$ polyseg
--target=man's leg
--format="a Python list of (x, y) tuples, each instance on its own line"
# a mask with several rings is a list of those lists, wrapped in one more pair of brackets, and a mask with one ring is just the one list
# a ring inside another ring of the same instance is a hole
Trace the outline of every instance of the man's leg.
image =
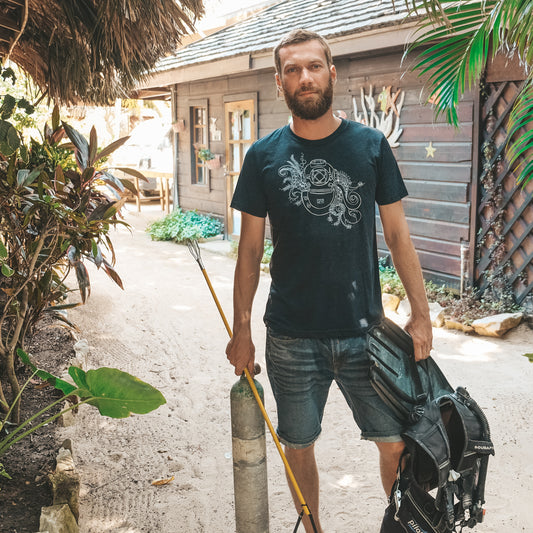
[[(380, 461), (380, 472), (383, 487), (388, 498), (389, 497), (397, 475), (397, 470), (400, 459), (405, 446), (403, 441), (390, 443), (382, 442), (376, 442), (379, 451)], [(394, 520), (394, 514), (396, 510), (394, 504), (391, 503), (386, 509), (382, 523), (380, 533), (405, 533), (405, 530), (398, 521)]]
[[(314, 450), (314, 443), (310, 446), (302, 449), (297, 449), (285, 447), (285, 453), (299, 487), (313, 517), (317, 533), (323, 533), (319, 520), (319, 479)], [(298, 513), (302, 512), (302, 506), (294, 489), (292, 482), (288, 479), (290, 489)], [(304, 514), (302, 522), (305, 528), (306, 533), (315, 533), (308, 516)]]
[(383, 487), (388, 498), (396, 478), (399, 461), (405, 447), (404, 441), (399, 442), (376, 442), (379, 452), (380, 459), (379, 459), (381, 479)]

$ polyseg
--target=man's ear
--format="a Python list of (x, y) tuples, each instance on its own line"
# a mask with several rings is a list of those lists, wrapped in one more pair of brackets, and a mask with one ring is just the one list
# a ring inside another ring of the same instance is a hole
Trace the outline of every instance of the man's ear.
[(335, 85), (337, 81), (337, 74), (335, 66), (332, 64), (330, 67), (330, 71), (333, 83)]
[(278, 73), (276, 71), (275, 76), (275, 80), (278, 91), (280, 91), (282, 90), (282, 86), (281, 79)]
[(276, 98), (282, 100), (283, 100), (283, 89), (280, 77), (278, 73), (275, 74), (276, 88)]

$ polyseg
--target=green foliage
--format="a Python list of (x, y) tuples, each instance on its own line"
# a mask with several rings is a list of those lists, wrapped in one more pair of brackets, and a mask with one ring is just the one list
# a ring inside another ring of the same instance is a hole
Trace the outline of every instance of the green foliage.
[(207, 161), (211, 160), (215, 158), (215, 155), (208, 149), (200, 149), (198, 152), (198, 158), (203, 161)]
[[(140, 414), (146, 414), (166, 403), (164, 396), (157, 389), (133, 376), (117, 369), (104, 367), (85, 372), (79, 367), (71, 366), (68, 371), (75, 385), (58, 378), (34, 366), (25, 352), (19, 349), (18, 354), (25, 363), (32, 368), (33, 374), (26, 382), (23, 388), (36, 376), (51, 383), (56, 389), (60, 390), (65, 394), (61, 398), (46, 406), (16, 427), (12, 432), (5, 431), (5, 426), (10, 414), (9, 411), (4, 420), (0, 422), (0, 435), (3, 429), (6, 434), (0, 441), (0, 458), (12, 446), (41, 427), (51, 422), (66, 412), (76, 408), (82, 404), (88, 404), (96, 407), (101, 415), (113, 418), (124, 418), (129, 416), (133, 413)], [(70, 406), (55, 415), (45, 418), (46, 413), (67, 398), (71, 398)], [(0, 475), (10, 478), (2, 464), (0, 464)]]
[[(477, 319), (496, 314), (521, 311), (521, 307), (516, 305), (513, 301), (505, 298), (495, 300), (484, 298), (475, 290), (470, 290), (461, 296), (458, 290), (429, 281), (424, 282), (427, 297), (429, 302), (437, 302), (443, 307), (446, 318), (453, 319), (468, 325)], [(400, 279), (394, 267), (387, 265), (387, 258), (380, 258), (379, 265), (381, 287), (383, 292), (396, 295), (401, 299), (405, 298), (406, 294)]]
[(473, 321), (487, 316), (504, 313), (518, 312), (523, 310), (520, 306), (506, 299), (496, 301), (485, 299), (475, 290), (470, 290), (460, 298), (449, 301), (438, 301), (445, 309), (444, 313), (446, 318), (453, 319), (466, 325), (470, 325)]
[[(0, 269), (3, 274), (0, 278), (0, 367), (11, 389), (11, 403), (20, 390), (15, 371), (14, 356), (16, 348), (24, 348), (24, 340), (44, 312), (54, 311), (79, 304), (64, 304), (70, 290), (64, 282), (71, 270), (75, 272), (82, 304), (90, 294), (90, 281), (84, 260), (89, 260), (102, 269), (122, 288), (122, 282), (113, 267), (115, 253), (108, 232), (113, 225), (124, 223), (116, 217), (125, 200), (119, 195), (130, 183), (116, 178), (100, 166), (102, 160), (128, 139), (123, 138), (98, 151), (96, 130), (92, 129), (88, 140), (67, 124), (61, 122), (58, 107), (54, 108), (50, 125), (45, 124), (42, 142), (24, 140), (25, 136), (9, 120), (13, 112), (13, 99), (7, 95), (0, 102), (0, 155)], [(5, 412), (10, 404), (0, 385), (0, 410)], [(18, 421), (19, 407), (13, 410), (14, 420)], [(111, 252), (111, 260), (107, 260), (103, 251)], [(60, 144), (66, 137), (70, 138), (70, 144)], [(61, 320), (66, 321), (62, 315), (57, 315)]]
[(266, 239), (264, 243), (264, 251), (263, 256), (261, 262), (263, 264), (269, 264), (270, 262), (273, 251), (273, 244), (271, 240), (267, 239)]
[(401, 281), (394, 267), (389, 265), (387, 262), (387, 258), (381, 257), (378, 262), (380, 281), (382, 292), (395, 295), (402, 299), (406, 296), (405, 290)]
[[(264, 245), (264, 252), (261, 261), (262, 264), (269, 264), (270, 262), (273, 251), (273, 244), (271, 240), (265, 238)], [(235, 259), (237, 259), (238, 255), (238, 241), (231, 241), (230, 247), (230, 251), (229, 255)]]
[(198, 240), (216, 236), (223, 232), (223, 224), (217, 219), (201, 214), (196, 211), (184, 211), (178, 208), (161, 220), (154, 222), (148, 226), (147, 231), (151, 236), (153, 240), (168, 240), (180, 243), (186, 242), (188, 240)]
[(459, 290), (441, 284), (437, 284), (431, 281), (425, 281), (424, 284), (425, 284), (426, 294), (429, 302), (438, 302), (441, 306), (445, 307), (452, 304), (460, 298)]
[(533, 108), (533, 34), (531, 30), (531, 3), (518, 0), (467, 0), (459, 3), (454, 0), (405, 0), (415, 14), (423, 15), (417, 26), (417, 37), (407, 50), (407, 54), (418, 53), (413, 68), (422, 76), (428, 76), (429, 100), (434, 103), (437, 116), (444, 114), (448, 123), (458, 126), (457, 106), (464, 92), (478, 86), (488, 63), (498, 53), (517, 55), (526, 68), (527, 78), (515, 102), (508, 129), (511, 133), (509, 155), (511, 167), (519, 173), (517, 180), (525, 185), (533, 176), (533, 168), (530, 155), (533, 150), (533, 136), (528, 126)]

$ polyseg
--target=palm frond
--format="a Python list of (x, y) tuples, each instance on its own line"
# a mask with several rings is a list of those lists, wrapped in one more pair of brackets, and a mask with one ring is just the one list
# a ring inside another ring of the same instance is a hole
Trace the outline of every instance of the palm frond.
[(405, 0), (413, 13), (423, 13), (416, 38), (406, 51), (406, 55), (419, 53), (412, 69), (427, 78), (428, 100), (434, 102), (436, 116), (444, 114), (449, 123), (458, 126), (457, 105), (465, 91), (477, 86), (489, 61), (499, 53), (510, 55), (517, 54), (530, 76), (518, 96), (510, 121), (511, 131), (508, 156), (513, 169), (519, 173), (518, 182), (525, 184), (531, 180), (533, 173), (531, 158), (533, 151), (533, 137), (530, 124), (533, 113), (533, 94), (531, 68), (533, 64), (533, 2), (520, 0), (467, 0), (459, 2), (455, 0)]
[(533, 75), (530, 75), (518, 97), (511, 113), (508, 125), (509, 137), (508, 153), (507, 154), (511, 168), (518, 173), (517, 182), (524, 186), (533, 179), (533, 126), (531, 118), (533, 115)]
[(440, 8), (428, 12), (426, 19), (422, 21), (418, 31), (418, 36), (408, 48), (406, 54), (421, 50), (412, 70), (418, 70), (420, 76), (429, 75), (428, 80), (429, 100), (434, 101), (437, 116), (444, 114), (452, 125), (458, 126), (457, 105), (462, 94), (479, 80), (490, 54), (490, 35), (487, 31), (490, 22), (488, 10), (496, 2), (466, 2), (459, 4), (447, 0), (439, 1)]

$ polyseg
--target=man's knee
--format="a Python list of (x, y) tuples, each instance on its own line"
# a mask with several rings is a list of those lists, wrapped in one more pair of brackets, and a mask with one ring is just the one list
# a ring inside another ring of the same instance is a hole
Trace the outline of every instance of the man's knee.
[(289, 462), (295, 466), (300, 465), (307, 465), (315, 463), (314, 443), (309, 446), (304, 448), (291, 448), (285, 445), (285, 454)]
[(389, 461), (398, 461), (402, 454), (405, 448), (405, 444), (402, 440), (397, 442), (376, 442), (380, 455), (384, 460)]

